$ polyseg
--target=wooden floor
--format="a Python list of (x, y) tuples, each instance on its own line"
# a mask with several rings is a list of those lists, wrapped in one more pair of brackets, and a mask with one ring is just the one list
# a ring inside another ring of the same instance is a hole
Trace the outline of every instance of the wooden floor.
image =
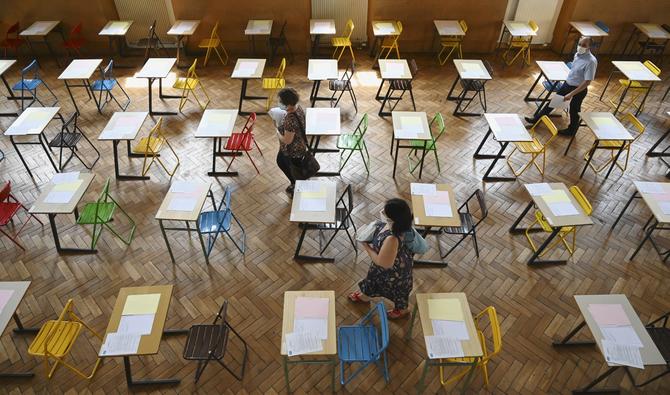
[[(48, 224), (42, 228), (33, 221), (20, 236), (28, 251), (22, 252), (4, 238), (0, 239), (0, 280), (33, 280), (18, 313), (26, 324), (37, 326), (56, 315), (68, 298), (74, 298), (80, 315), (99, 331), (105, 330), (119, 287), (158, 284), (176, 285), (168, 318), (169, 328), (185, 328), (212, 320), (222, 300), (230, 299), (229, 320), (250, 344), (250, 357), (244, 381), (240, 384), (221, 368), (212, 364), (197, 385), (193, 383), (195, 364), (181, 359), (184, 337), (165, 338), (158, 355), (133, 360), (135, 378), (176, 376), (183, 380), (179, 387), (149, 389), (169, 393), (280, 393), (285, 391), (280, 349), (283, 294), (286, 290), (331, 289), (336, 293), (338, 325), (354, 323), (368, 308), (348, 303), (346, 296), (366, 274), (370, 261), (363, 252), (356, 257), (343, 234), (335, 240), (329, 252), (337, 257), (334, 264), (298, 264), (292, 258), (299, 231), (289, 220), (290, 199), (283, 189), (288, 185), (275, 163), (277, 143), (270, 118), (261, 115), (255, 132), (264, 156), (253, 152), (262, 174), (258, 175), (245, 157), (236, 162), (239, 178), (209, 178), (211, 141), (192, 137), (202, 113), (195, 103), (188, 103), (182, 115), (164, 118), (163, 124), (182, 161), (175, 179), (211, 180), (217, 198), (225, 186), (233, 186), (233, 209), (247, 231), (247, 253), (242, 257), (230, 242), (219, 240), (207, 267), (196, 237), (172, 236), (176, 264), (171, 264), (155, 215), (171, 180), (155, 168), (147, 182), (112, 182), (112, 194), (137, 222), (138, 230), (130, 248), (104, 233), (96, 256), (58, 256)], [(447, 268), (414, 268), (414, 292), (466, 292), (473, 313), (493, 304), (499, 313), (503, 334), (503, 352), (489, 364), (490, 393), (566, 393), (593, 380), (606, 366), (597, 348), (555, 350), (550, 342), (564, 335), (581, 319), (573, 294), (626, 293), (644, 323), (670, 309), (670, 272), (648, 243), (633, 261), (627, 260), (642, 236), (642, 226), (651, 214), (639, 201), (612, 233), (609, 226), (632, 192), (633, 179), (665, 181), (666, 166), (643, 155), (668, 126), (666, 114), (670, 105), (658, 103), (667, 83), (656, 85), (641, 118), (648, 131), (634, 144), (627, 173), (615, 170), (608, 180), (589, 171), (579, 180), (584, 154), (593, 141), (587, 129), (581, 129), (568, 156), (561, 155), (569, 139), (560, 136), (549, 149), (545, 181), (579, 185), (594, 206), (594, 226), (580, 229), (577, 250), (568, 265), (538, 268), (527, 267), (530, 250), (524, 237), (510, 235), (507, 230), (528, 201), (522, 182), (541, 182), (539, 174), (531, 169), (516, 182), (482, 185), (481, 179), (490, 161), (473, 161), (472, 155), (487, 129), (483, 117), (456, 118), (451, 115), (455, 104), (444, 99), (456, 73), (452, 63), (440, 67), (432, 56), (419, 56), (414, 92), (418, 111), (444, 113), (448, 130), (439, 145), (441, 173), (437, 173), (434, 158), (428, 158), (422, 181), (451, 183), (460, 202), (478, 188), (485, 188), (490, 214), (478, 230), (481, 254), (478, 260), (468, 240), (451, 255)], [(360, 102), (357, 114), (347, 96), (342, 101), (343, 131), (350, 131), (365, 112), (371, 117), (367, 141), (372, 157), (370, 176), (355, 156), (337, 181), (340, 189), (351, 183), (355, 194), (355, 223), (363, 226), (376, 218), (385, 200), (397, 196), (409, 199), (409, 183), (418, 179), (408, 173), (406, 156), (402, 152), (395, 181), (391, 176), (393, 163), (389, 151), (391, 120), (377, 117), (379, 103), (373, 99), (380, 80), (368, 56), (360, 51), (354, 86)], [(48, 381), (39, 360), (26, 354), (31, 337), (16, 336), (8, 329), (0, 339), (0, 371), (33, 369), (37, 374), (33, 380), (1, 382), (0, 393), (127, 393), (121, 359), (107, 359), (91, 381), (82, 381), (63, 367)], [(389, 351), (391, 382), (386, 386), (379, 371), (370, 367), (345, 388), (337, 388), (344, 393), (411, 393), (420, 378), (425, 350), (420, 326), (409, 343), (402, 340), (408, 325), (407, 319), (390, 323), (392, 335)], [(539, 71), (537, 67), (505, 67), (493, 56), (494, 80), (487, 84), (489, 112), (531, 114), (535, 106), (522, 100)], [(24, 151), (35, 176), (31, 180), (7, 138), (0, 138), (0, 147), (7, 156), (0, 164), (0, 180), (11, 180), (15, 196), (30, 206), (54, 172), (40, 149), (28, 148)], [(96, 140), (115, 108), (112, 104), (100, 115), (81, 89), (76, 92), (82, 114), (81, 127), (104, 154), (94, 169), (97, 176), (83, 201), (94, 200), (106, 178), (114, 176), (111, 143)], [(199, 72), (213, 100), (209, 108), (236, 108), (241, 82), (229, 79), (234, 61), (223, 67), (214, 61)], [(329, 371), (323, 366), (292, 369), (291, 386), (298, 393), (321, 393), (329, 391)], [(136, 69), (118, 70), (116, 75), (133, 99), (128, 111), (147, 111), (147, 81), (130, 78)], [(299, 90), (305, 108), (311, 84), (306, 77), (306, 58), (299, 58), (286, 69), (287, 85)], [(598, 98), (612, 65), (604, 56), (583, 109), (587, 111), (609, 111)], [(54, 62), (45, 62), (42, 74), (59, 99), (63, 114), (74, 110)], [(91, 366), (100, 343), (84, 335), (73, 352), (76, 365)], [(85, 247), (89, 231), (60, 216), (65, 243)], [(639, 393), (620, 373), (605, 383), (622, 387), (626, 392)], [(644, 389), (651, 394), (670, 389), (670, 376)], [(427, 394), (442, 391), (436, 370), (431, 370)], [(337, 155), (320, 156), (323, 168), (337, 167)], [(487, 393), (479, 374), (472, 385), (472, 393)], [(156, 108), (176, 109), (177, 100), (159, 102), (155, 95)], [(533, 59), (556, 60), (554, 53), (534, 51)], [(140, 172), (142, 160), (134, 159), (128, 172)], [(0, 129), (6, 130), (13, 119), (0, 117)], [(19, 78), (17, 65), (7, 74), (12, 82)], [(403, 100), (397, 110), (411, 110), (410, 100)], [(258, 82), (251, 82), (251, 92), (261, 92)], [(641, 375), (647, 377), (658, 370), (646, 369)], [(3, 101), (1, 111), (15, 108)], [(57, 133), (55, 121), (46, 133)], [(310, 240), (306, 247), (315, 248), (317, 240)], [(143, 136), (154, 121), (146, 121)], [(276, 63), (264, 72), (274, 74)], [(565, 116), (555, 122), (565, 126)], [(77, 162), (70, 169), (83, 170)], [(500, 162), (500, 171), (510, 171)]]

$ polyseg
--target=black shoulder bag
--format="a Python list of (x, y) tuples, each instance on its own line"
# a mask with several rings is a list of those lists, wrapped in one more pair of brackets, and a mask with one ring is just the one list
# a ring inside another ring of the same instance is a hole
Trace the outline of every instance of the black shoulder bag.
[(296, 180), (306, 180), (316, 175), (320, 169), (320, 165), (313, 154), (310, 150), (307, 142), (306, 135), (305, 126), (300, 118), (297, 114), (293, 114), (297, 119), (300, 126), (300, 138), (303, 140), (306, 150), (302, 158), (298, 158), (298, 165), (291, 160), (291, 173)]

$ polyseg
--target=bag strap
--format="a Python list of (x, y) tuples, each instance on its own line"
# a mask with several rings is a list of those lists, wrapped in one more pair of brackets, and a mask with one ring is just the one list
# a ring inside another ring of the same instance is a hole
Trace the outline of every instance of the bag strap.
[(302, 121), (301, 117), (295, 112), (291, 113), (289, 114), (291, 114), (295, 117), (297, 121), (300, 126), (300, 138), (302, 139), (306, 149), (306, 152), (311, 152), (307, 141), (306, 134), (306, 130), (305, 126)]

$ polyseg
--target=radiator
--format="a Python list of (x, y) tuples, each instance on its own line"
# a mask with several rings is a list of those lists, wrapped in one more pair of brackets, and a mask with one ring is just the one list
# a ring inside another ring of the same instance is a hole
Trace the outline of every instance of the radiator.
[(141, 39), (147, 37), (149, 28), (152, 22), (156, 19), (156, 32), (162, 42), (168, 46), (174, 44), (175, 38), (166, 35), (166, 33), (171, 27), (175, 21), (171, 0), (114, 0), (118, 15), (120, 20), (130, 20), (134, 21), (126, 36), (127, 43), (131, 46)]
[(355, 27), (351, 38), (353, 43), (367, 42), (367, 22), (368, 0), (311, 0), (312, 14), (313, 19), (335, 19), (337, 34), (340, 35), (345, 29), (347, 20), (352, 19)]

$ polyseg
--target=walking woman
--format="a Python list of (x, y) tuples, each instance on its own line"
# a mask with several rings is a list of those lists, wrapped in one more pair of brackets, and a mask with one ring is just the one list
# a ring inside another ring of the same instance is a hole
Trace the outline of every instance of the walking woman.
[(279, 91), (278, 95), (280, 108), (286, 111), (286, 115), (277, 130), (277, 135), (280, 145), (280, 149), (277, 155), (277, 164), (288, 179), (290, 184), (285, 191), (292, 195), (296, 180), (291, 170), (292, 165), (300, 167), (301, 163), (300, 159), (304, 157), (307, 151), (307, 145), (305, 131), (305, 113), (301, 106), (298, 105), (299, 97), (296, 91), (292, 88), (284, 88)]
[(361, 243), (364, 249), (372, 260), (372, 264), (365, 279), (358, 283), (360, 291), (353, 292), (348, 297), (352, 302), (363, 303), (369, 302), (371, 297), (383, 297), (390, 300), (394, 303), (394, 308), (387, 311), (388, 319), (402, 318), (409, 314), (408, 302), (413, 283), (412, 273), (413, 265), (413, 253), (404, 241), (405, 234), (412, 229), (412, 215), (411, 210), (407, 202), (401, 199), (394, 198), (387, 201), (383, 209), (380, 213), (382, 220), (376, 227), (371, 243)]

